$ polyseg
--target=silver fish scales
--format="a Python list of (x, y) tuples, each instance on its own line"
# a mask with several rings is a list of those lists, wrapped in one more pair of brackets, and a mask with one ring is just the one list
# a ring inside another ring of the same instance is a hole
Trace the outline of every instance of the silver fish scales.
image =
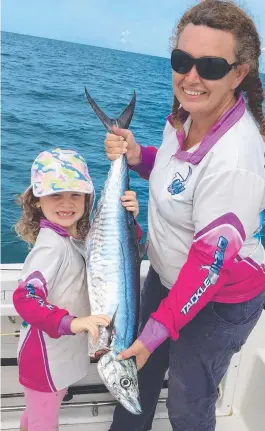
[[(135, 221), (132, 213), (128, 211), (122, 206), (120, 198), (129, 187), (129, 176), (126, 156), (121, 155), (117, 160), (111, 162), (111, 166), (104, 187), (88, 236), (87, 249), (88, 247), (87, 274), (88, 286), (91, 310), (91, 314), (106, 314), (113, 318), (109, 328), (101, 327), (99, 341), (96, 345), (89, 341), (89, 356), (100, 357), (97, 365), (99, 374), (104, 383), (112, 394), (126, 409), (135, 414), (141, 414), (136, 365), (133, 358), (117, 362), (116, 357), (119, 352), (129, 347), (136, 337), (138, 322), (140, 283), (140, 258), (139, 247), (136, 235)], [(133, 115), (136, 97), (135, 92), (130, 103), (117, 120), (112, 120), (103, 113), (85, 89), (88, 101), (108, 131), (112, 134), (112, 126), (116, 125), (122, 128), (128, 128)]]

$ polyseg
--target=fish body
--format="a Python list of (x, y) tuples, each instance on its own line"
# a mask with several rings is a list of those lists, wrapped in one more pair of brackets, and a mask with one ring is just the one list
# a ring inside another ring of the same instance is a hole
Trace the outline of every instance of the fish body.
[[(104, 383), (112, 394), (126, 409), (135, 414), (141, 414), (136, 365), (133, 358), (121, 361), (116, 360), (117, 354), (131, 345), (137, 334), (140, 294), (140, 257), (135, 222), (132, 212), (127, 211), (122, 205), (121, 197), (129, 187), (129, 180), (127, 160), (126, 156), (122, 155), (116, 160), (111, 162), (110, 169), (92, 222), (87, 241), (87, 276), (91, 314), (106, 314), (113, 318), (108, 328), (101, 327), (98, 344), (93, 344), (89, 336), (89, 356), (100, 357), (97, 365), (99, 374)], [(86, 91), (87, 99), (109, 132), (112, 132), (112, 125), (115, 124), (122, 128), (128, 127), (133, 114), (135, 103), (135, 93), (131, 102), (117, 120), (112, 120), (103, 113)]]

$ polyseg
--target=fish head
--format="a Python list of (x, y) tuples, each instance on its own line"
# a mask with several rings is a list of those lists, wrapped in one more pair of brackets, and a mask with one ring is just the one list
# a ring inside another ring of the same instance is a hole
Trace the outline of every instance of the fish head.
[(103, 382), (113, 396), (129, 411), (134, 414), (141, 414), (142, 412), (139, 397), (139, 393), (137, 373), (137, 368), (134, 359), (130, 358), (125, 360), (119, 361), (116, 360), (117, 353), (110, 351), (101, 357), (97, 365), (99, 374)]

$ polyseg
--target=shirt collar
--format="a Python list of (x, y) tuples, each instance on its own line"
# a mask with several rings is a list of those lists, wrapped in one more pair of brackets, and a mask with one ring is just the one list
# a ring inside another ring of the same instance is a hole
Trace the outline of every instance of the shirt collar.
[[(189, 113), (185, 111), (181, 106), (180, 110), (180, 120), (183, 125), (183, 130), (181, 131), (176, 130), (176, 134), (178, 141), (179, 145), (177, 151), (175, 155), (178, 159), (192, 163), (193, 165), (197, 165), (204, 157), (220, 138), (241, 118), (245, 112), (246, 108), (242, 93), (240, 93), (237, 101), (233, 107), (223, 114), (221, 118), (215, 123), (204, 137), (201, 142), (197, 149), (193, 152), (184, 151), (183, 147), (184, 141), (187, 135), (190, 125), (190, 120)], [(172, 118), (172, 114), (167, 117), (170, 124), (173, 126)]]

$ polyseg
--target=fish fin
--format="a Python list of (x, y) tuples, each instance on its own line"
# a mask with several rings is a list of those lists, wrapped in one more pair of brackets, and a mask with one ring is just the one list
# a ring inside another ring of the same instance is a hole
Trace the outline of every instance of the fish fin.
[(88, 251), (87, 242), (83, 240), (79, 240), (73, 237), (70, 237), (70, 240), (71, 242), (74, 246), (80, 253), (84, 258), (87, 262), (88, 256)]
[(114, 313), (110, 323), (109, 324), (106, 328), (109, 334), (108, 345), (109, 347), (112, 341), (115, 329), (115, 321), (119, 305), (117, 305), (117, 307)]
[(127, 129), (129, 126), (132, 119), (135, 107), (136, 99), (136, 94), (134, 90), (133, 96), (130, 103), (129, 104), (124, 110), (120, 116), (116, 119), (112, 119), (107, 116), (99, 107), (94, 100), (93, 101), (85, 86), (85, 93), (88, 101), (94, 111), (105, 127), (109, 133), (113, 133), (112, 129), (113, 125), (115, 125), (121, 128)]
[(130, 103), (129, 104), (124, 110), (117, 120), (115, 120), (117, 125), (121, 128), (124, 129), (128, 129), (129, 126), (131, 122), (134, 112), (136, 100), (136, 93), (134, 90), (133, 96)]
[(95, 208), (96, 197), (96, 193), (94, 189), (94, 192), (92, 194), (92, 200), (90, 197), (89, 204), (89, 218), (91, 222), (93, 219), (93, 212)]
[(140, 243), (139, 246), (139, 251), (140, 261), (142, 261), (148, 249), (149, 243), (149, 242), (147, 239), (144, 243)]

